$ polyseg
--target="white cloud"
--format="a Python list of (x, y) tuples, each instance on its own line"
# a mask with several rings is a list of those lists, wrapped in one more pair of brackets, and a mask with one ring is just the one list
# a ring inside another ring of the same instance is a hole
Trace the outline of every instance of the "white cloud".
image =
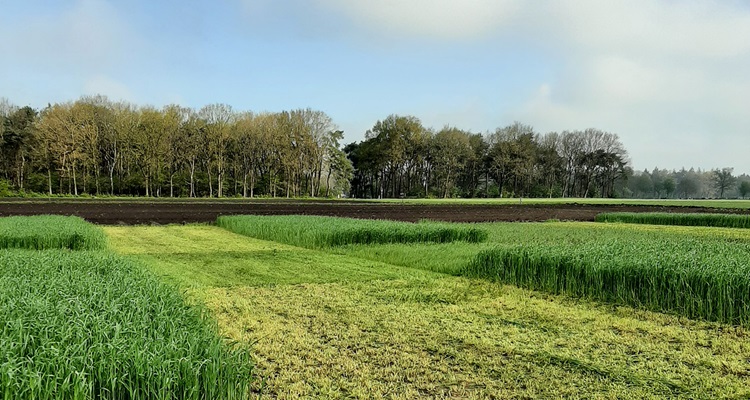
[(480, 38), (490, 35), (511, 21), (523, 3), (519, 0), (466, 0), (462, 1), (446, 0), (356, 0), (318, 0), (321, 6), (340, 12), (356, 24), (379, 36), (396, 37), (412, 36), (453, 40), (463, 40)]
[(559, 23), (559, 28), (574, 44), (596, 51), (606, 51), (615, 48), (622, 52), (654, 56), (704, 57), (732, 57), (750, 52), (750, 15), (745, 5), (726, 1), (698, 1), (682, 2), (643, 0), (580, 0), (576, 1), (553, 1), (549, 3), (549, 11)]
[(746, 157), (737, 157), (732, 149), (750, 147), (750, 116), (746, 110), (746, 99), (750, 91), (750, 76), (743, 72), (750, 66), (750, 8), (740, 3), (707, 1), (695, 2), (644, 1), (583, 1), (550, 2), (546, 11), (529, 11), (546, 29), (534, 37), (539, 48), (556, 48), (561, 65), (555, 78), (540, 81), (536, 91), (528, 94), (527, 100), (516, 109), (508, 112), (508, 118), (527, 121), (544, 130), (581, 129), (592, 126), (618, 133), (630, 151), (637, 168), (693, 166), (707, 168), (731, 165), (750, 173), (750, 163)]

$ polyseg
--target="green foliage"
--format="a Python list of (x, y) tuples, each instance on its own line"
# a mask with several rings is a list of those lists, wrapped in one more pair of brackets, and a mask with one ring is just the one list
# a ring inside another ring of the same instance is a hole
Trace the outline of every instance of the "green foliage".
[(538, 241), (529, 235), (523, 244), (512, 246), (507, 245), (481, 251), (463, 272), (467, 276), (488, 278), (526, 288), (629, 305), (655, 311), (674, 313), (692, 318), (699, 318), (735, 324), (750, 325), (750, 266), (745, 261), (750, 258), (750, 246), (742, 242), (695, 236), (645, 231), (635, 232), (624, 230), (593, 230), (589, 232), (569, 232), (573, 238), (555, 243), (545, 240)]
[(747, 197), (747, 196), (750, 192), (750, 182), (748, 181), (743, 181), (739, 184), (738, 191), (740, 195), (743, 199)]
[(601, 213), (596, 216), (596, 222), (612, 222), (642, 224), (665, 225), (694, 226), (714, 227), (737, 228), (750, 228), (750, 215), (706, 213), (704, 214), (694, 213), (641, 213), (618, 212), (614, 213)]
[(101, 228), (87, 222), (81, 218), (73, 216), (43, 215), (39, 216), (26, 216), (4, 217), (0, 218), (0, 248), (52, 249), (90, 250), (104, 249), (106, 245), (106, 237)]
[(479, 242), (486, 240), (488, 233), (484, 230), (476, 227), (446, 223), (422, 222), (417, 224), (382, 220), (367, 220), (314, 216), (222, 216), (217, 219), (217, 225), (236, 233), (257, 238), (310, 248), (319, 248), (352, 244), (416, 243), (423, 242), (443, 243), (456, 241)]
[(0, 318), (3, 327), (0, 331), (0, 394), (3, 398), (48, 399), (189, 399), (246, 398), (252, 366), (247, 350), (239, 348), (229, 349), (218, 336), (214, 325), (204, 318), (200, 310), (185, 304), (179, 292), (157, 280), (140, 267), (120, 257), (104, 252), (72, 252), (65, 250), (35, 250), (0, 250)]
[(0, 179), (0, 197), (10, 197), (13, 193), (11, 190), (10, 186), (8, 181), (4, 179)]

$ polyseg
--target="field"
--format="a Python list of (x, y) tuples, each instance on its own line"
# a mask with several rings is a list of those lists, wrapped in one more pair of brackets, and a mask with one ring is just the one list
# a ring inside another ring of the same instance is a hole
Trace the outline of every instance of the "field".
[[(94, 226), (77, 217), (46, 216), (0, 218), (0, 314), (6, 322), (0, 334), (0, 392), (7, 398), (241, 398), (248, 389), (252, 398), (750, 398), (750, 229), (590, 222), (492, 223), (464, 224), (424, 221), (415, 224), (313, 216), (250, 216), (221, 216), (216, 224)], [(315, 207), (339, 211), (334, 202), (181, 202), (131, 203), (152, 211), (167, 206), (233, 207)], [(465, 212), (471, 205), (346, 204), (368, 212), (417, 210)], [(733, 221), (744, 217), (711, 216), (698, 217), (669, 214), (669, 218), (705, 221)], [(491, 215), (521, 207), (477, 205)], [(109, 204), (129, 210), (121, 201)]]
[[(523, 289), (482, 278), (466, 278), (468, 262), (482, 252), (518, 247), (582, 250), (602, 241), (617, 239), (624, 245), (631, 237), (666, 238), (679, 242), (708, 243), (692, 255), (712, 256), (713, 246), (734, 250), (724, 258), (743, 257), (750, 234), (743, 230), (579, 223), (507, 224), (481, 224), (490, 233), (486, 242), (357, 244), (321, 248), (313, 243), (305, 248), (243, 236), (211, 225), (104, 227), (114, 250), (144, 263), (156, 274), (181, 287), (191, 300), (205, 304), (216, 318), (222, 334), (240, 343), (252, 343), (257, 376), (253, 391), (262, 398), (421, 398), (446, 397), (469, 398), (747, 398), (750, 394), (750, 346), (747, 327), (684, 318), (679, 312), (658, 313), (609, 301)], [(623, 253), (630, 258), (639, 256), (634, 250)]]
[(104, 249), (106, 245), (106, 238), (100, 229), (77, 217), (68, 217), (56, 215), (39, 215), (27, 217), (12, 217), (0, 218), (0, 249), (15, 248), (22, 248), (38, 250), (47, 249), (94, 250)]
[(213, 223), (218, 216), (247, 214), (260, 215), (310, 215), (333, 216), (366, 219), (385, 219), (415, 222), (424, 219), (457, 222), (528, 221), (544, 221), (552, 219), (571, 221), (594, 221), (596, 215), (605, 212), (684, 212), (699, 213), (714, 212), (747, 214), (750, 202), (745, 200), (642, 200), (598, 199), (463, 199), (387, 200), (348, 200), (250, 199), (227, 198), (223, 199), (115, 198), (105, 199), (34, 198), (30, 199), (0, 199), (0, 216), (49, 214), (76, 215), (94, 223), (117, 225), (128, 224)]
[(696, 226), (711, 227), (750, 228), (750, 215), (744, 214), (731, 214), (709, 213), (698, 214), (694, 213), (648, 213), (620, 212), (618, 213), (604, 213), (597, 215), (595, 220), (598, 222), (616, 222), (661, 225)]
[(5, 399), (169, 399), (244, 398), (249, 389), (253, 365), (248, 356), (247, 345), (229, 346), (218, 334), (213, 321), (207, 318), (200, 308), (188, 304), (175, 287), (163, 283), (139, 264), (103, 249), (106, 242), (102, 230), (75, 217), (42, 216), (38, 217), (0, 219), (3, 230), (0, 252), (0, 396)]

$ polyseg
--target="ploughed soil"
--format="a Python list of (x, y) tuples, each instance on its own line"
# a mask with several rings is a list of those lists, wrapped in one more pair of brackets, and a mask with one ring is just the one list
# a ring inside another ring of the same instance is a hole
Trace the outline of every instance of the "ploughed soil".
[(512, 205), (504, 204), (408, 204), (355, 201), (245, 200), (241, 201), (227, 200), (214, 201), (206, 200), (174, 201), (154, 200), (82, 200), (55, 199), (35, 201), (14, 200), (0, 202), (0, 216), (52, 214), (75, 215), (97, 224), (159, 224), (213, 222), (221, 215), (253, 214), (258, 215), (318, 215), (373, 219), (385, 219), (415, 222), (422, 219), (462, 222), (515, 221), (544, 221), (552, 219), (578, 221), (593, 221), (596, 215), (603, 212), (706, 212), (747, 213), (747, 210), (739, 210), (693, 207), (643, 206), (631, 205), (547, 204)]

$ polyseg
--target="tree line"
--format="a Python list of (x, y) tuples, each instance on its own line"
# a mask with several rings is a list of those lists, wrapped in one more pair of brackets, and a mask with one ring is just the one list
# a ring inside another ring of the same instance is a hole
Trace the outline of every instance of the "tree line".
[(622, 196), (629, 170), (627, 153), (617, 135), (596, 129), (541, 134), (534, 131), (532, 127), (518, 122), (485, 134), (468, 132), (454, 127), (446, 127), (436, 132), (423, 126), (416, 117), (392, 115), (376, 124), (366, 134), (364, 141), (347, 145), (344, 149), (354, 165), (351, 193), (355, 197), (375, 198), (398, 197), (606, 197)]
[(687, 169), (671, 170), (655, 168), (651, 170), (636, 171), (629, 179), (625, 193), (627, 197), (664, 199), (675, 198), (687, 199), (694, 198), (747, 198), (750, 194), (750, 177), (746, 173), (735, 177), (733, 168), (726, 167), (721, 169), (705, 170)]
[(361, 141), (342, 146), (343, 134), (326, 113), (310, 109), (258, 113), (234, 110), (226, 104), (213, 104), (197, 109), (171, 105), (159, 108), (112, 101), (102, 96), (90, 96), (71, 102), (59, 103), (37, 110), (30, 107), (17, 107), (0, 98), (0, 196), (4, 192), (74, 195), (102, 195), (206, 197), (242, 196), (247, 197), (349, 196), (359, 198), (438, 197), (652, 197), (657, 198), (734, 197), (750, 195), (750, 177), (734, 177), (730, 168), (708, 171), (683, 170), (677, 171), (658, 170), (634, 172), (629, 165), (628, 154), (617, 135), (597, 129), (541, 133), (519, 122), (480, 134), (448, 126), (438, 130), (425, 127), (417, 117), (393, 115), (376, 122)]
[(321, 111), (302, 109), (270, 113), (239, 112), (224, 104), (210, 104), (198, 110), (174, 105), (161, 108), (141, 107), (125, 102), (113, 102), (102, 96), (93, 96), (70, 102), (50, 105), (39, 111), (26, 107), (14, 107), (6, 100), (0, 101), (0, 180), (4, 179), (9, 190), (53, 194), (209, 197), (242, 196), (329, 196), (347, 191), (353, 167), (339, 146), (344, 133), (337, 129), (331, 118)]

